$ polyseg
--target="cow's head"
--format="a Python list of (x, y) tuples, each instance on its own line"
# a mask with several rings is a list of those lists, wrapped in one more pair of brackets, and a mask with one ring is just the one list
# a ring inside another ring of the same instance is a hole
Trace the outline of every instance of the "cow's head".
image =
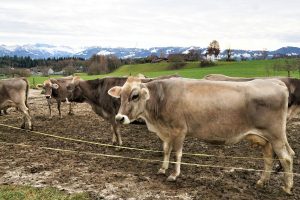
[(68, 98), (70, 101), (77, 102), (82, 102), (86, 99), (83, 96), (82, 91), (79, 86), (79, 84), (82, 79), (80, 77), (76, 76), (74, 78), (73, 76), (72, 82), (67, 85), (66, 87), (69, 94)]
[(128, 124), (133, 121), (139, 118), (143, 113), (144, 112), (147, 100), (150, 98), (149, 91), (146, 86), (142, 83), (140, 79), (135, 77), (129, 77), (126, 82), (122, 87), (118, 86), (116, 86), (112, 88), (108, 91), (108, 94), (116, 98), (121, 98), (121, 105), (119, 109), (118, 113), (115, 118), (117, 122), (119, 122), (123, 124)]
[(55, 84), (50, 78), (49, 80), (45, 80), (43, 84), (43, 88), (45, 92), (45, 94), (44, 92), (46, 98), (49, 99), (53, 96), (52, 95), (53, 89), (56, 90), (60, 87), (59, 86), (56, 82)]

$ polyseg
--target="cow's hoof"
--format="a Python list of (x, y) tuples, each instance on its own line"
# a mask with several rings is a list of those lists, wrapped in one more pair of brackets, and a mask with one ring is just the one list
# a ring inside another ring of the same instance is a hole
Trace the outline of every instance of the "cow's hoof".
[(283, 168), (281, 164), (282, 163), (277, 163), (275, 166), (275, 172), (279, 173), (277, 172), (283, 172)]
[(157, 174), (161, 175), (159, 174), (164, 175), (165, 175), (166, 171), (165, 169), (161, 168), (160, 168), (157, 173)]
[(256, 184), (256, 187), (261, 188), (265, 187), (264, 186), (264, 182), (262, 180), (258, 180)]
[(75, 114), (73, 112), (69, 112), (68, 115), (72, 115), (71, 116)]
[(20, 128), (23, 129), (25, 129), (25, 124), (22, 124)]
[(291, 188), (289, 187), (284, 187), (286, 186), (282, 187), (283, 191), (290, 195), (292, 195)]
[(123, 148), (117, 147), (116, 146), (115, 151), (119, 152), (123, 150), (121, 149)]
[(175, 182), (177, 177), (173, 175), (170, 175), (167, 179), (168, 182)]

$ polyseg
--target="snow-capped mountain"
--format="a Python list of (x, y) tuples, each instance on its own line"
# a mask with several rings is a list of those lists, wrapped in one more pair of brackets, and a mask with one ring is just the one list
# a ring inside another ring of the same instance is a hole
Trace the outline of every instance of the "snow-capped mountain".
[(69, 57), (75, 54), (76, 50), (66, 46), (57, 46), (45, 44), (35, 44), (33, 45), (30, 44), (26, 45), (20, 45), (12, 46), (0, 45), (0, 55), (2, 56), (6, 55), (11, 56), (24, 56), (22, 57), (28, 56), (34, 59), (42, 58), (57, 57)]
[[(96, 46), (77, 49), (72, 48), (67, 46), (57, 46), (45, 44), (32, 44), (27, 45), (16, 45), (14, 46), (0, 45), (0, 56), (6, 56), (4, 55), (13, 56), (28, 56), (34, 59), (56, 57), (78, 57), (82, 58), (87, 59), (94, 55), (114, 55), (120, 58), (141, 58), (149, 56), (154, 54), (154, 55), (166, 57), (170, 54), (187, 54), (191, 50), (195, 50), (201, 54), (205, 54), (207, 48), (202, 48), (194, 46), (188, 47), (154, 47), (146, 49), (144, 48), (109, 48)], [(242, 50), (232, 49), (232, 57), (237, 59), (242, 58), (251, 59), (256, 58), (262, 56), (262, 51), (254, 50)], [(291, 56), (300, 55), (300, 48), (296, 47), (283, 47), (275, 51), (266, 51), (268, 57), (272, 57), (279, 54)], [(226, 57), (226, 51), (222, 51), (219, 56), (222, 58)]]

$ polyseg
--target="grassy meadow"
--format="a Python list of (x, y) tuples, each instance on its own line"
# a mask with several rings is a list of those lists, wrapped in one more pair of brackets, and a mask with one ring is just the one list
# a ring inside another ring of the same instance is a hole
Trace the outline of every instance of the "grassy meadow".
[[(154, 77), (164, 75), (177, 74), (187, 78), (202, 78), (208, 74), (222, 74), (230, 76), (243, 77), (256, 77), (279, 76), (287, 76), (287, 71), (274, 71), (272, 66), (277, 60), (254, 60), (252, 61), (230, 62), (219, 61), (216, 66), (211, 67), (199, 68), (199, 62), (188, 62), (184, 68), (177, 70), (168, 70), (169, 63), (165, 62), (157, 63), (135, 64), (122, 66), (114, 72), (108, 74), (100, 75), (88, 75), (85, 73), (81, 73), (75, 74), (82, 77), (83, 79), (88, 80), (110, 76), (121, 76), (136, 75), (140, 73), (150, 77)], [(28, 78), (32, 85), (40, 84), (49, 77), (32, 76)], [(292, 72), (292, 76), (299, 78), (299, 73), (297, 71)], [(57, 78), (61, 76), (49, 76), (52, 78)]]
[(84, 193), (74, 194), (69, 194), (65, 192), (59, 191), (58, 189), (52, 188), (36, 188), (28, 186), (5, 185), (4, 185), (0, 185), (0, 199), (3, 200), (87, 200), (91, 199), (88, 194)]

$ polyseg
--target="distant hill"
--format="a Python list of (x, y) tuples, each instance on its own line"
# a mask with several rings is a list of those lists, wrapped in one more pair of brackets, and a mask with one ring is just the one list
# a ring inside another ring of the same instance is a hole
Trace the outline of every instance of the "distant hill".
[[(142, 48), (115, 48), (97, 47), (99, 46), (92, 47), (88, 47), (79, 49), (75, 49), (67, 46), (57, 46), (45, 44), (36, 44), (30, 45), (18, 45), (14, 46), (0, 45), (0, 56), (28, 56), (34, 59), (42, 58), (59, 57), (74, 57), (72, 56), (88, 59), (94, 54), (103, 55), (107, 55), (112, 54), (120, 58), (140, 58), (149, 56), (153, 54), (160, 56), (167, 56), (170, 54), (185, 53), (185, 54), (189, 52), (189, 50), (193, 49), (197, 51), (201, 54), (203, 54), (206, 52), (206, 48), (196, 47), (195, 46), (189, 47), (154, 47), (146, 49)], [(243, 58), (251, 59), (256, 58), (262, 55), (262, 52), (257, 50), (246, 50), (232, 49), (233, 57), (238, 59)], [(300, 55), (300, 48), (296, 47), (283, 47), (275, 51), (267, 51), (268, 58), (278, 54), (292, 56)], [(226, 52), (220, 52), (220, 57), (226, 57)]]

